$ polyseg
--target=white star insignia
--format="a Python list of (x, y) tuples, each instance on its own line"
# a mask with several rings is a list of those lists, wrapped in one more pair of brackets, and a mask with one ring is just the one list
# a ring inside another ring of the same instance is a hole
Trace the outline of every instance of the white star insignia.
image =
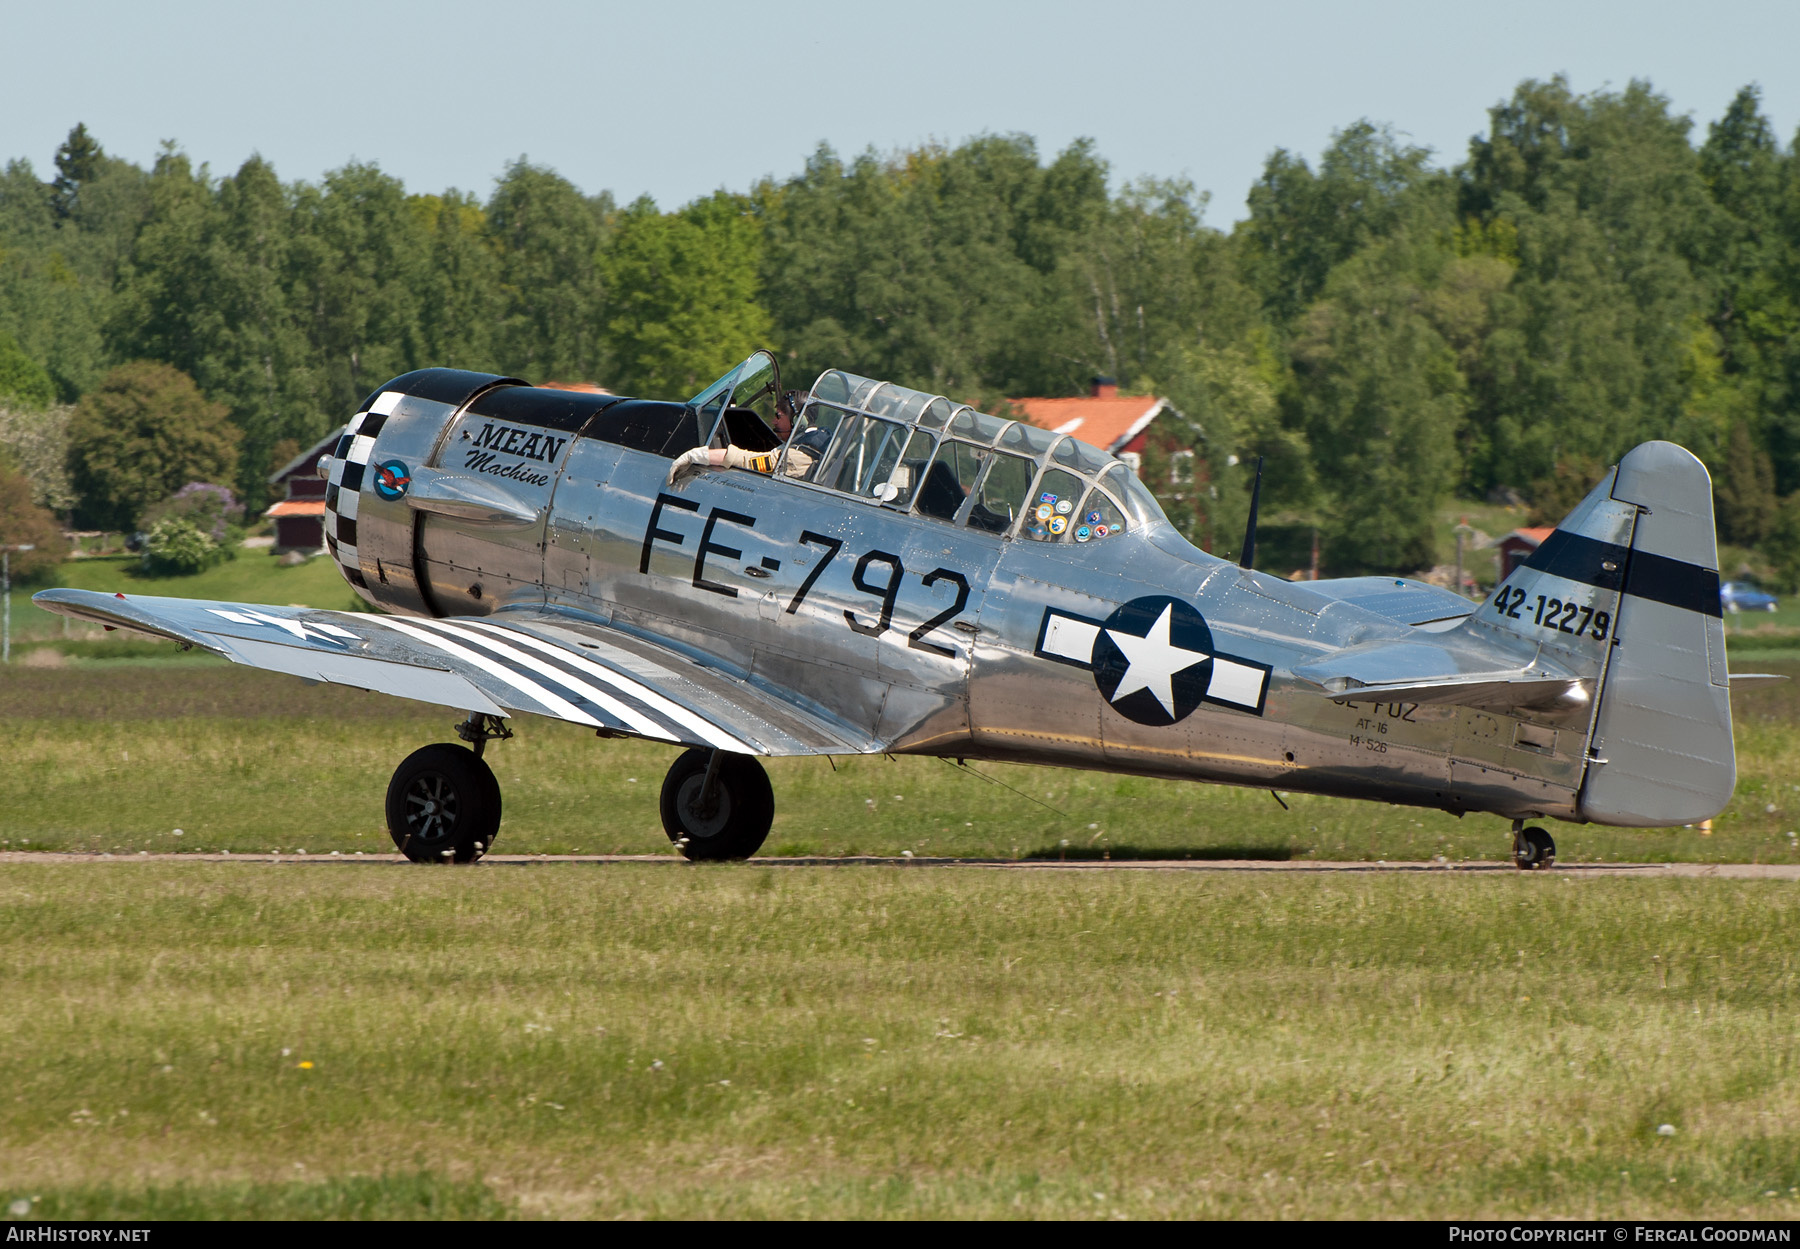
[(344, 640), (356, 640), (357, 634), (326, 622), (307, 622), (296, 619), (276, 616), (253, 610), (240, 611), (208, 608), (209, 612), (237, 624), (271, 626), (281, 629), (303, 641), (310, 640), (315, 636), (320, 640), (343, 644)]
[(1170, 639), (1172, 604), (1166, 604), (1161, 614), (1145, 636), (1141, 637), (1111, 629), (1105, 631), (1127, 660), (1128, 667), (1111, 697), (1113, 704), (1139, 690), (1149, 690), (1171, 717), (1176, 714), (1172, 684), (1173, 676), (1213, 657), (1209, 654), (1175, 646)]

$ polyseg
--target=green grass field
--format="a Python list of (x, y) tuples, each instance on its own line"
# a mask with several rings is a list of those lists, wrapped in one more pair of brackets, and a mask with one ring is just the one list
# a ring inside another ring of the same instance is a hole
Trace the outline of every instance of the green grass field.
[(267, 549), (238, 549), (237, 557), (195, 576), (164, 578), (143, 575), (137, 556), (108, 556), (66, 561), (40, 582), (20, 586), (13, 595), (14, 645), (36, 641), (59, 641), (65, 637), (96, 638), (102, 632), (96, 627), (64, 622), (64, 618), (31, 606), (28, 595), (52, 586), (136, 594), (278, 604), (296, 604), (341, 610), (366, 609), (329, 558), (317, 557), (295, 567), (284, 567)]
[(985, 871), (978, 868), (781, 868), (540, 865), (433, 871), (390, 866), (162, 863), (9, 864), (0, 879), (0, 1205), (36, 1198), (35, 1215), (696, 1216), (1792, 1217), (1800, 1211), (1800, 892), (1792, 883), (1444, 874), (1424, 878)]
[[(1502, 874), (1362, 875), (999, 872), (973, 868), (493, 864), (462, 871), (317, 860), (390, 849), (379, 812), (391, 767), (418, 744), (449, 739), (454, 713), (239, 668), (160, 643), (79, 643), (0, 672), (0, 712), (12, 733), (0, 786), (0, 849), (105, 851), (114, 861), (0, 865), (0, 1208), (40, 1217), (309, 1218), (768, 1216), (1793, 1217), (1800, 1214), (1800, 891), (1793, 882)], [(1285, 812), (1265, 793), (1036, 768), (873, 759), (773, 761), (779, 814), (768, 853), (1495, 860), (1508, 845), (1504, 821), (1295, 796)], [(654, 805), (673, 748), (598, 740), (570, 726), (524, 718), (490, 754), (507, 792), (500, 851), (670, 853)], [(1792, 681), (1735, 698), (1741, 787), (1713, 834), (1555, 826), (1563, 861), (1800, 861), (1800, 689)], [(139, 851), (309, 852), (307, 864), (130, 861)], [(1767, 648), (1734, 668), (1800, 673), (1800, 651)]]

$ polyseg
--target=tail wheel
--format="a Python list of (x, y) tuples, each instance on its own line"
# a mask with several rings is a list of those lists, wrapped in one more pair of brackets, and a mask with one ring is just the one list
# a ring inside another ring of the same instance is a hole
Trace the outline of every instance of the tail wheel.
[(1554, 841), (1547, 831), (1538, 827), (1524, 828), (1514, 839), (1514, 858), (1516, 866), (1521, 870), (1545, 869), (1554, 864), (1556, 852)]
[(407, 757), (395, 771), (386, 796), (386, 815), (389, 832), (400, 852), (415, 863), (471, 863), (490, 850), (501, 819), (500, 787), (489, 766), (472, 751), (460, 745), (443, 743), (425, 746)]
[(661, 816), (666, 833), (684, 856), (693, 861), (714, 861), (746, 858), (761, 847), (771, 828), (774, 811), (772, 787), (762, 765), (750, 756), (718, 752), (710, 789), (706, 780), (716, 752), (693, 748), (680, 756), (667, 775), (661, 791)]

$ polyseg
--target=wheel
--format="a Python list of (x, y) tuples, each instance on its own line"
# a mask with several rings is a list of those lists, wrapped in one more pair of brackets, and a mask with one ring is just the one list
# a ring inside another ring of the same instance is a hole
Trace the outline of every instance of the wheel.
[(660, 808), (665, 832), (684, 856), (692, 861), (714, 861), (747, 858), (763, 844), (773, 823), (774, 803), (772, 789), (765, 770), (752, 756), (720, 752), (711, 803), (702, 804), (702, 792), (713, 751), (695, 748), (684, 753), (671, 768), (662, 786)]
[(470, 750), (457, 744), (443, 743), (425, 746), (408, 756), (395, 771), (386, 795), (386, 818), (390, 834), (401, 853), (418, 863), (471, 863), (491, 849), (501, 819), (501, 790), (489, 766)]
[(1554, 864), (1556, 851), (1553, 839), (1546, 830), (1536, 827), (1525, 828), (1514, 839), (1514, 857), (1516, 866), (1521, 870), (1527, 870), (1547, 868)]

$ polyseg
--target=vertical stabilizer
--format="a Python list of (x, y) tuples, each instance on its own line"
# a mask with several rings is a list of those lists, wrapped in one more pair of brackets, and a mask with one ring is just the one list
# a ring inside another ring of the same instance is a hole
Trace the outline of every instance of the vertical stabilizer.
[(1630, 546), (1639, 509), (1612, 494), (1619, 469), (1614, 468), (1508, 577), (1465, 626), (1472, 634), (1497, 634), (1515, 649), (1521, 642), (1539, 650), (1560, 669), (1597, 684), (1612, 650)]
[(1579, 802), (1581, 815), (1596, 822), (1630, 826), (1670, 826), (1711, 818), (1727, 804), (1736, 781), (1710, 477), (1702, 463), (1684, 448), (1661, 441), (1641, 444), (1621, 459), (1611, 486), (1610, 499), (1637, 512), (1629, 542), (1610, 562), (1621, 563), (1623, 578), (1589, 754), (1590, 760)]

